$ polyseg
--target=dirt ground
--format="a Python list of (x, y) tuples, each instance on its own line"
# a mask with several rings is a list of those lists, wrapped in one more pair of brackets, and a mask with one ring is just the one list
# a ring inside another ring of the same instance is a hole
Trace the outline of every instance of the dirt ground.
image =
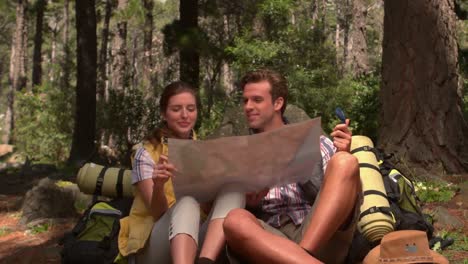
[[(34, 234), (26, 227), (19, 224), (21, 203), (23, 195), (45, 175), (37, 176), (18, 175), (18, 173), (10, 173), (0, 172), (0, 263), (60, 263), (60, 252), (61, 248), (58, 244), (58, 242), (65, 232), (69, 231), (74, 225), (77, 219), (63, 219), (56, 221), (45, 231)], [(460, 200), (460, 197), (456, 196), (450, 202), (444, 203), (434, 203), (425, 205), (431, 210), (437, 206), (442, 206), (448, 209), (450, 213), (465, 222), (463, 233), (468, 237), (468, 201)], [(441, 253), (450, 259), (450, 263), (468, 263), (468, 252), (455, 249), (454, 245)], [(463, 243), (463, 241), (457, 241), (457, 243)], [(463, 179), (468, 180), (468, 176)], [(441, 228), (436, 225), (436, 229)], [(468, 243), (465, 239), (464, 243)]]

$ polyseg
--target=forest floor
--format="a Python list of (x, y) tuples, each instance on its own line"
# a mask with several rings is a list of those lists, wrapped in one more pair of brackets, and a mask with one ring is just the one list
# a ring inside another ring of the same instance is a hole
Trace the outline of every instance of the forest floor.
[[(34, 186), (39, 180), (47, 175), (26, 176), (15, 173), (6, 173), (0, 171), (0, 263), (60, 263), (60, 253), (61, 247), (58, 242), (65, 232), (71, 230), (77, 220), (76, 218), (63, 219), (56, 221), (49, 225), (32, 228), (19, 224), (22, 200), (26, 192)], [(450, 230), (445, 227), (435, 226), (439, 234), (444, 232), (455, 238), (455, 244), (440, 252), (450, 260), (450, 263), (468, 263), (468, 202), (466, 194), (462, 195), (458, 193), (448, 202), (439, 202), (429, 203), (425, 205), (426, 210), (432, 210), (437, 207), (441, 206), (448, 209), (449, 213), (464, 222), (464, 229)], [(467, 183), (468, 179), (468, 174), (461, 177), (457, 177), (454, 184)]]

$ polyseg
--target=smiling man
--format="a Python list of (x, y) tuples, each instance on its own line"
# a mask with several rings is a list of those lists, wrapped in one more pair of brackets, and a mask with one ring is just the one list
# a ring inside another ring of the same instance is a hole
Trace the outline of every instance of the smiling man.
[[(320, 179), (310, 182), (321, 182), (319, 195), (311, 199), (302, 184), (294, 183), (247, 195), (247, 207), (251, 210), (237, 209), (230, 212), (224, 222), (224, 229), (229, 248), (230, 262), (235, 263), (241, 260), (256, 263), (343, 263), (350, 245), (355, 228), (361, 200), (361, 187), (357, 159), (349, 153), (351, 142), (351, 133), (348, 128), (349, 120), (345, 124), (338, 124), (331, 134), (333, 142), (323, 135), (320, 139), (323, 173), (319, 175), (312, 175)], [(274, 71), (263, 69), (247, 73), (242, 79), (241, 86), (243, 93), (244, 112), (249, 126), (253, 133), (260, 133), (280, 128), (287, 124), (283, 114), (286, 107), (288, 94), (287, 82), (282, 75)], [(281, 156), (281, 150), (277, 148), (277, 154)]]

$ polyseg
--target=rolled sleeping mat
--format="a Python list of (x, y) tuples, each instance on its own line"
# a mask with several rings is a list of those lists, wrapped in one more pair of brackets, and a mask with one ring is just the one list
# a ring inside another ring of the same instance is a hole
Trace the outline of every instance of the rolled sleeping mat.
[(98, 196), (104, 196), (114, 198), (129, 197), (133, 197), (133, 187), (131, 181), (131, 170), (116, 168), (105, 167), (94, 163), (86, 163), (79, 171), (77, 177), (77, 184), (81, 192)]
[(384, 235), (394, 230), (395, 221), (393, 216), (390, 211), (390, 207), (376, 155), (373, 151), (374, 146), (372, 140), (364, 136), (352, 136), (351, 153), (359, 160), (360, 176), (362, 184), (362, 189), (364, 197), (363, 202), (360, 208), (360, 214), (358, 222), (358, 229), (369, 242), (376, 242), (381, 240)]

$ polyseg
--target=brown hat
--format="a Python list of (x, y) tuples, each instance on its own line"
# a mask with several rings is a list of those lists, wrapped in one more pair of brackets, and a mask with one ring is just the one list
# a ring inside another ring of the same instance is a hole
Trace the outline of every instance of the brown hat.
[(404, 230), (402, 231), (397, 231), (389, 233), (383, 237), (380, 245), (371, 250), (362, 263), (365, 264), (384, 263), (395, 264), (420, 263), (435, 263), (442, 264), (449, 263), (447, 259), (441, 255), (431, 250), (430, 249), (426, 233), (422, 231), (410, 230)]

